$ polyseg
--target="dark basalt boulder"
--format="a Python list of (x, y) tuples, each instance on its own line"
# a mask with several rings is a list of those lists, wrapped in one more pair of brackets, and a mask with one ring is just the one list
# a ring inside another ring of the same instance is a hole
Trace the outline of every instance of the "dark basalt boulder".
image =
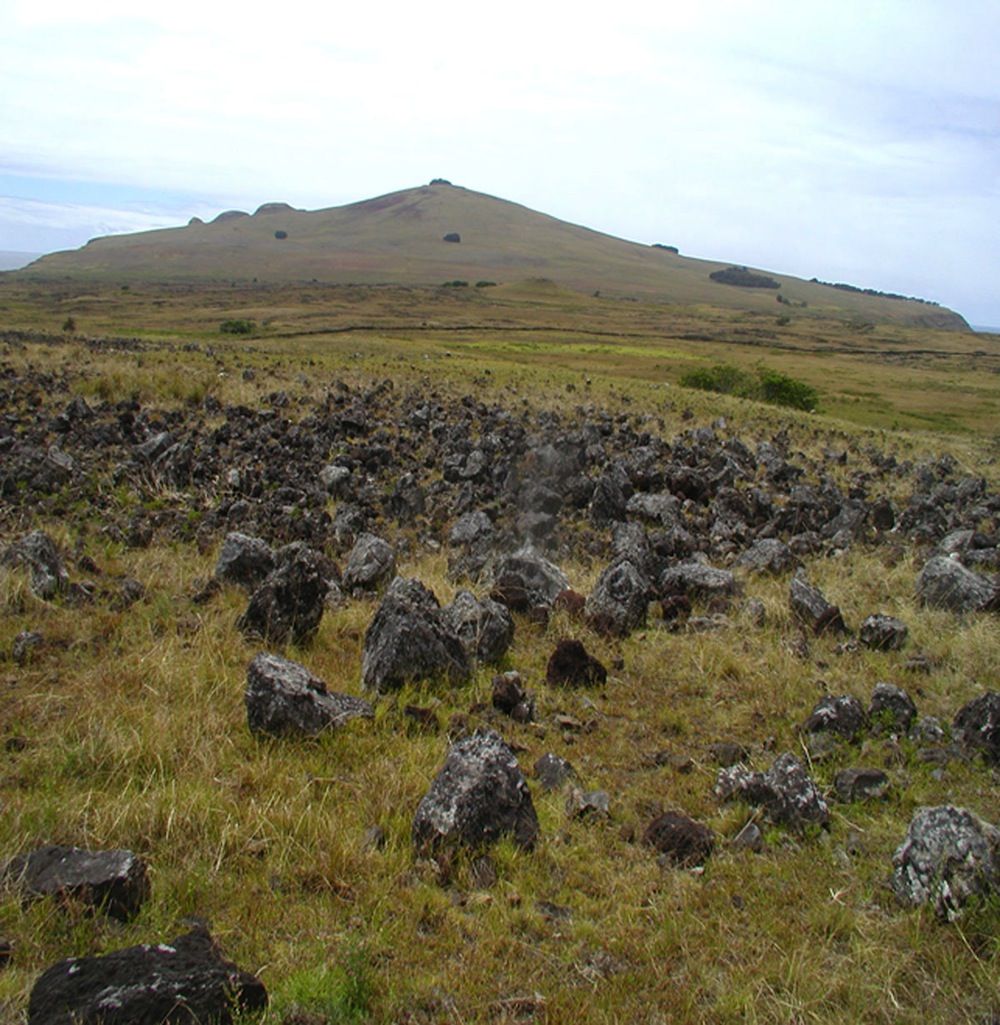
[(969, 751), (981, 753), (989, 764), (1000, 765), (1000, 692), (988, 690), (962, 707), (956, 715), (953, 724), (953, 734), (956, 740)]
[(514, 754), (498, 734), (491, 731), (479, 731), (457, 742), (450, 750), (443, 766), (418, 806), (414, 819), (412, 834), (417, 851), (429, 853), (440, 847), (458, 846), (475, 850), (492, 844), (505, 835), (511, 835), (517, 845), (525, 849), (532, 849), (539, 835), (539, 824), (528, 787)]
[(222, 582), (235, 584), (252, 589), (259, 585), (274, 569), (274, 554), (269, 545), (261, 539), (238, 532), (230, 532), (226, 536), (215, 567), (214, 578)]
[(50, 600), (69, 589), (69, 577), (55, 543), (46, 533), (40, 530), (35, 530), (9, 545), (0, 558), (0, 565), (23, 568), (28, 570), (31, 590), (38, 597), (44, 600)]
[(418, 580), (397, 577), (389, 587), (365, 634), (362, 665), (362, 683), (365, 688), (383, 693), (400, 688), (407, 682), (442, 677), (453, 683), (465, 683), (471, 675), (471, 665), (466, 650), (433, 594)]
[(859, 631), (859, 640), (864, 646), (874, 650), (886, 651), (891, 650), (898, 650), (905, 645), (908, 635), (908, 629), (905, 623), (894, 617), (882, 613), (869, 616), (862, 622)]
[(559, 568), (529, 547), (525, 547), (515, 553), (500, 558), (494, 566), (491, 597), (516, 612), (526, 612), (540, 606), (551, 607), (558, 595), (569, 588), (569, 581)]
[(586, 602), (585, 615), (588, 624), (597, 632), (620, 637), (625, 637), (645, 623), (649, 600), (649, 581), (638, 566), (627, 557), (617, 559), (603, 571)]
[(889, 790), (890, 782), (885, 772), (872, 768), (850, 768), (838, 772), (833, 781), (833, 786), (838, 798), (846, 804), (864, 800), (878, 800), (884, 798)]
[(659, 851), (670, 862), (681, 867), (686, 867), (701, 864), (712, 854), (714, 847), (714, 833), (709, 827), (680, 812), (672, 811), (660, 816), (650, 823), (643, 836), (643, 842)]
[(766, 816), (774, 823), (800, 829), (809, 824), (826, 825), (829, 820), (829, 810), (821, 792), (792, 753), (784, 753), (778, 757), (766, 773), (752, 772), (742, 764), (720, 770), (714, 790), (717, 797), (723, 801), (738, 799), (763, 808)]
[(827, 695), (820, 699), (802, 725), (802, 732), (808, 734), (829, 732), (849, 741), (856, 739), (868, 723), (864, 709), (858, 700), (850, 695)]
[(133, 852), (126, 850), (109, 850), (95, 851), (60, 845), (47, 845), (13, 858), (4, 869), (4, 879), (19, 888), (26, 897), (54, 897), (58, 901), (67, 900), (84, 904), (113, 918), (126, 922), (137, 913), (149, 895), (150, 887), (146, 866)]
[(536, 762), (533, 769), (535, 776), (543, 790), (550, 791), (557, 790), (565, 785), (578, 779), (578, 774), (571, 764), (566, 760), (550, 752), (540, 757)]
[(955, 919), (970, 899), (989, 896), (1000, 892), (1000, 831), (966, 809), (945, 805), (919, 809), (910, 822), (906, 837), (893, 856), (892, 888), (901, 903), (910, 906), (932, 904), (940, 918)]
[(394, 549), (387, 541), (366, 531), (358, 536), (349, 555), (343, 574), (342, 581), (343, 588), (349, 592), (372, 592), (395, 577), (396, 565), (396, 558)]
[(949, 610), (958, 613), (1000, 610), (1000, 588), (995, 582), (980, 574), (968, 569), (955, 559), (943, 556), (935, 556), (926, 563), (920, 573), (917, 582), (917, 596), (921, 603), (927, 606)]
[(302, 665), (274, 654), (262, 653), (255, 657), (248, 667), (245, 694), (245, 703), (249, 728), (253, 733), (277, 736), (314, 736), (328, 729), (338, 727), (355, 718), (373, 719), (375, 711), (367, 701), (350, 695), (329, 692), (324, 682), (312, 674)]
[(200, 928), (166, 943), (130, 947), (102, 956), (67, 958), (51, 966), (36, 981), (29, 996), (27, 1025), (222, 1025), (231, 1025), (236, 1015), (265, 1008), (268, 996), (262, 981), (225, 959), (206, 930)]
[(335, 579), (336, 569), (328, 559), (302, 542), (295, 542), (280, 550), (276, 556), (276, 566), (252, 595), (246, 610), (237, 621), (237, 628), (249, 639), (261, 639), (272, 644), (281, 645), (290, 641), (299, 644), (307, 643), (316, 632), (323, 614), (331, 579)]
[(489, 598), (478, 599), (468, 590), (457, 592), (452, 602), (441, 610), (442, 620), (461, 642), (469, 659), (484, 663), (496, 663), (503, 657), (513, 641), (515, 629), (514, 622), (507, 607)]
[(564, 639), (559, 641), (548, 662), (546, 672), (546, 679), (549, 684), (555, 686), (583, 686), (604, 685), (607, 678), (607, 671), (600, 661), (589, 654), (580, 640)]
[(494, 675), (492, 682), (492, 694), (491, 701), (492, 707), (519, 722), (530, 722), (534, 715), (534, 699), (524, 686), (521, 676), (516, 670)]
[(917, 709), (910, 695), (903, 689), (885, 682), (880, 682), (875, 685), (868, 711), (868, 716), (875, 730), (906, 734), (917, 716)]
[(811, 586), (802, 576), (795, 576), (790, 583), (789, 600), (791, 609), (798, 619), (811, 629), (816, 636), (826, 633), (846, 633), (847, 629), (839, 608), (829, 602), (818, 588)]

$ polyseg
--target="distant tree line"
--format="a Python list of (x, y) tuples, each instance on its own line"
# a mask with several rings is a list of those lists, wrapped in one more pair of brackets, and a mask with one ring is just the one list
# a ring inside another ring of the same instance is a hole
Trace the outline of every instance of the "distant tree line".
[(911, 301), (933, 306), (940, 306), (938, 302), (919, 297), (890, 292), (886, 292), (871, 288), (862, 288), (847, 283), (837, 282), (826, 282), (814, 277), (809, 282), (843, 291), (896, 300)]

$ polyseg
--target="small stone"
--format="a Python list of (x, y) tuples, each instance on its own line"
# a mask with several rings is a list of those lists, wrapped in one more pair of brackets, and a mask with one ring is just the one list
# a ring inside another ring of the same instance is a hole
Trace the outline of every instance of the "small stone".
[(905, 645), (908, 635), (908, 628), (902, 621), (886, 614), (875, 614), (868, 617), (862, 622), (859, 632), (859, 637), (861, 644), (870, 649), (883, 651), (898, 650)]
[(714, 848), (714, 834), (710, 828), (680, 812), (672, 811), (663, 814), (650, 823), (643, 836), (643, 842), (659, 851), (670, 863), (682, 867), (688, 867), (702, 863), (711, 855)]
[(564, 784), (577, 778), (577, 773), (569, 762), (552, 753), (547, 753), (537, 760), (534, 766), (534, 774), (544, 790), (551, 791), (561, 788)]
[(41, 633), (34, 631), (21, 631), (15, 637), (12, 645), (11, 656), (14, 662), (20, 666), (25, 666), (33, 660), (34, 654), (43, 644), (44, 639)]
[(567, 797), (566, 806), (567, 813), (571, 818), (580, 819), (607, 819), (610, 815), (610, 797), (606, 791), (598, 790), (586, 792), (574, 786)]
[(834, 788), (840, 800), (847, 803), (865, 800), (878, 800), (884, 798), (889, 790), (890, 782), (888, 776), (882, 770), (863, 768), (851, 768), (839, 772), (834, 779)]
[(732, 846), (738, 850), (746, 850), (756, 853), (762, 852), (766, 846), (763, 834), (755, 822), (751, 821), (746, 824), (732, 840)]
[(807, 734), (829, 732), (849, 741), (856, 739), (867, 723), (865, 712), (859, 701), (851, 695), (827, 695), (820, 700), (802, 725), (801, 730)]

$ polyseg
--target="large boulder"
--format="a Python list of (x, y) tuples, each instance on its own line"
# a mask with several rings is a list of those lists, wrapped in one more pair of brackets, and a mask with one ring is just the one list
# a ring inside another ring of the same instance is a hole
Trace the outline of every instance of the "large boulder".
[(539, 824), (527, 784), (513, 752), (496, 732), (478, 731), (453, 745), (442, 768), (418, 806), (414, 819), (412, 833), (414, 843), (419, 851), (428, 853), (440, 847), (458, 846), (475, 850), (489, 845), (509, 834), (520, 847), (531, 850), (539, 836)]
[(366, 532), (359, 535), (353, 546), (344, 569), (342, 583), (345, 590), (351, 592), (375, 591), (383, 584), (395, 577), (396, 563), (395, 551), (390, 544), (378, 536)]
[(988, 690), (962, 707), (956, 714), (953, 725), (953, 735), (958, 742), (972, 752), (980, 752), (988, 763), (1000, 765), (1000, 692)]
[(997, 611), (1000, 607), (1000, 588), (995, 582), (980, 574), (968, 569), (955, 559), (943, 556), (935, 556), (925, 564), (917, 579), (917, 595), (922, 604), (959, 613), (982, 611)]
[(47, 845), (15, 857), (7, 865), (3, 873), (6, 880), (14, 884), (28, 897), (49, 897), (81, 903), (121, 921), (126, 921), (134, 916), (148, 897), (150, 888), (146, 865), (133, 852), (126, 850), (88, 850), (70, 846)]
[(261, 653), (248, 666), (245, 696), (248, 724), (251, 732), (276, 736), (314, 736), (328, 729), (339, 727), (354, 718), (374, 718), (374, 710), (366, 700), (349, 695), (329, 692), (324, 682), (310, 673), (304, 666), (275, 654)]
[(295, 542), (278, 551), (275, 568), (252, 594), (247, 608), (237, 621), (237, 627), (245, 636), (280, 645), (290, 641), (300, 644), (309, 641), (318, 629), (335, 569), (327, 558), (301, 542)]
[(586, 602), (585, 615), (590, 626), (598, 632), (620, 637), (624, 637), (645, 623), (649, 598), (649, 582), (639, 566), (628, 558), (620, 558), (612, 562), (602, 573)]
[(664, 596), (685, 595), (692, 599), (710, 599), (715, 597), (732, 595), (737, 592), (737, 583), (734, 576), (730, 571), (712, 567), (702, 562), (691, 560), (666, 569), (660, 576), (659, 589)]
[(462, 590), (457, 593), (452, 602), (441, 610), (442, 620), (460, 640), (470, 660), (486, 663), (497, 662), (503, 657), (513, 640), (515, 628), (513, 619), (506, 606), (489, 598), (477, 599), (470, 591)]
[(0, 558), (0, 565), (23, 568), (28, 570), (31, 590), (38, 597), (44, 600), (50, 600), (69, 588), (69, 578), (58, 550), (51, 538), (42, 530), (35, 530), (9, 545)]
[(525, 612), (540, 606), (550, 607), (558, 595), (569, 588), (569, 581), (559, 568), (536, 552), (529, 546), (499, 559), (493, 568), (493, 588), (491, 596), (516, 612)]
[(912, 906), (931, 903), (940, 917), (954, 919), (972, 897), (986, 897), (1000, 892), (1000, 831), (965, 809), (949, 805), (918, 809), (910, 823), (906, 837), (893, 856), (892, 888), (900, 902)]
[(263, 1009), (267, 1004), (267, 994), (262, 981), (225, 959), (206, 930), (198, 929), (165, 943), (129, 947), (106, 955), (67, 958), (51, 966), (35, 982), (28, 1001), (28, 1025), (196, 1025), (200, 1023), (231, 1025), (236, 1014)]
[(274, 554), (269, 545), (261, 539), (238, 532), (230, 532), (226, 537), (219, 554), (214, 573), (215, 578), (224, 583), (232, 583), (252, 589), (259, 585), (272, 571), (275, 565)]
[(465, 683), (471, 675), (471, 665), (465, 647), (444, 615), (435, 596), (418, 580), (397, 577), (389, 587), (365, 634), (362, 665), (362, 681), (365, 688), (381, 692), (400, 689), (406, 682), (442, 677), (453, 683)]
[(767, 817), (774, 823), (801, 829), (810, 824), (825, 826), (829, 820), (829, 809), (821, 793), (795, 756), (790, 753), (784, 753), (778, 757), (766, 773), (752, 772), (742, 763), (719, 771), (714, 793), (721, 800), (739, 799), (749, 804), (762, 807)]

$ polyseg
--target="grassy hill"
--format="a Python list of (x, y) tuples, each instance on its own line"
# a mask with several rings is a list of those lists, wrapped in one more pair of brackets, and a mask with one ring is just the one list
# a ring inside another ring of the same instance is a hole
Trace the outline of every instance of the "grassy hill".
[[(95, 239), (79, 250), (46, 256), (19, 274), (30, 279), (64, 278), (110, 282), (300, 282), (429, 285), (455, 280), (515, 283), (544, 277), (576, 291), (697, 306), (705, 304), (732, 309), (767, 311), (786, 309), (775, 300), (779, 295), (797, 310), (865, 322), (891, 322), (965, 331), (968, 324), (956, 313), (927, 303), (854, 293), (784, 275), (768, 274), (780, 287), (744, 287), (712, 281), (709, 275), (726, 270), (729, 265), (684, 257), (666, 248), (631, 242), (568, 223), (505, 200), (446, 184), (434, 184), (405, 190), (345, 206), (313, 211), (296, 210), (283, 203), (267, 203), (251, 214), (230, 210), (206, 224), (196, 220), (184, 227)], [(461, 242), (444, 241), (453, 233)]]

